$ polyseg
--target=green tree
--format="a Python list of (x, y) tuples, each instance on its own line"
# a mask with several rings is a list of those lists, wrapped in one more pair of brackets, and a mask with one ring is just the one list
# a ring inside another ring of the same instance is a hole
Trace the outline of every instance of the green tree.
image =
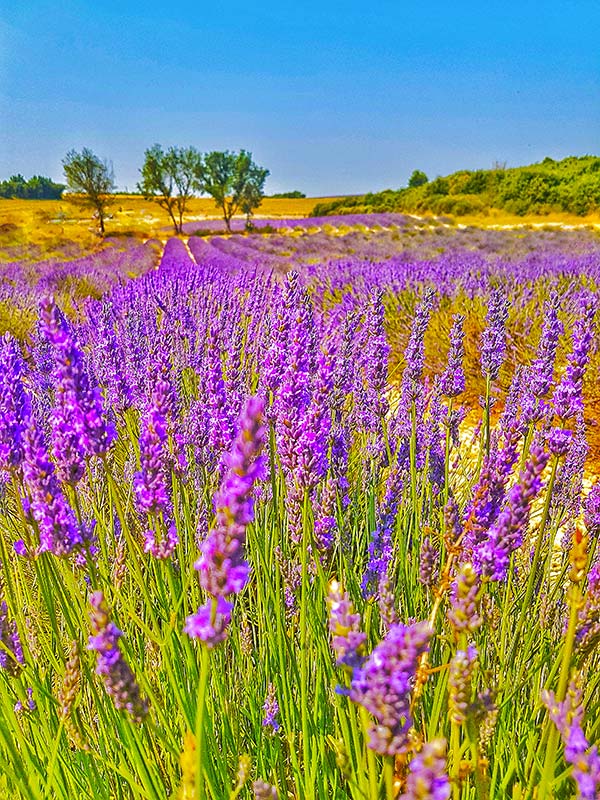
[(421, 186), (428, 183), (428, 177), (423, 171), (415, 169), (411, 175), (408, 182), (408, 187), (413, 188)]
[(145, 151), (145, 160), (141, 170), (142, 180), (137, 185), (139, 190), (148, 199), (153, 199), (168, 212), (177, 235), (182, 232), (183, 219), (189, 199), (203, 190), (203, 166), (202, 155), (193, 147), (181, 148), (171, 147), (164, 152), (160, 144), (157, 144)]
[(254, 211), (260, 204), (264, 196), (264, 184), (270, 171), (257, 165), (252, 160), (252, 153), (242, 150), (237, 153), (228, 151), (214, 151), (206, 155), (204, 161), (204, 190), (214, 198), (217, 207), (221, 209), (227, 230), (231, 232), (231, 219), (240, 209), (246, 216), (246, 225), (249, 226), (251, 217)]
[(109, 205), (114, 201), (111, 195), (115, 189), (114, 174), (112, 166), (106, 160), (102, 160), (87, 148), (83, 148), (80, 154), (74, 150), (69, 151), (62, 163), (68, 187), (73, 193), (80, 196), (80, 200), (84, 205), (92, 207), (98, 220), (100, 235), (104, 237), (105, 229), (104, 223)]

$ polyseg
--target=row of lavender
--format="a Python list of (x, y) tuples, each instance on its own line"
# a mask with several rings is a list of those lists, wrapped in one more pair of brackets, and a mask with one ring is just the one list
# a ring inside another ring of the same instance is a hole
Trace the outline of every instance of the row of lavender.
[(71, 260), (57, 260), (10, 262), (0, 264), (0, 332), (11, 331), (22, 337), (28, 333), (37, 317), (40, 299), (49, 294), (56, 296), (64, 307), (73, 312), (86, 297), (100, 297), (117, 284), (138, 276), (153, 268), (159, 259), (160, 243), (149, 240), (145, 245), (133, 243), (125, 247), (113, 245), (88, 256)]
[(348, 259), (285, 273), (260, 259), (236, 257), (201, 239), (168, 241), (160, 268), (88, 302), (84, 320), (71, 325), (49, 300), (26, 353), (8, 336), (2, 346), (0, 452), (5, 479), (0, 519), (3, 570), (0, 622), (0, 748), (5, 766), (0, 786), (7, 796), (116, 798), (403, 798), (596, 797), (600, 787), (598, 672), (600, 581), (596, 544), (600, 528), (600, 493), (591, 480), (587, 419), (593, 410), (599, 262), (596, 256), (537, 255), (517, 264), (462, 252), (416, 263), (400, 256), (379, 264)]

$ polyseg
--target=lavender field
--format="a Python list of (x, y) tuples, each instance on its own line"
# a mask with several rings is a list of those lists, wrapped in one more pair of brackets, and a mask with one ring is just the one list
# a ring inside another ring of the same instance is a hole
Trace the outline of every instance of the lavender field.
[(168, 239), (159, 256), (157, 243), (110, 249), (77, 261), (3, 264), (0, 276), (0, 465), (2, 476), (0, 513), (0, 798), (114, 800), (277, 800), (466, 800), (600, 798), (600, 490), (599, 371), (600, 239), (594, 230), (470, 230), (385, 215), (269, 224), (277, 233)]

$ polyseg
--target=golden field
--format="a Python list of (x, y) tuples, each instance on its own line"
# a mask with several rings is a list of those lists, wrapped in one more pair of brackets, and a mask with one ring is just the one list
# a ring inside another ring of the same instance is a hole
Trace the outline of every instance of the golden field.
[[(25, 200), (0, 198), (0, 261), (77, 256), (94, 250), (101, 245), (91, 210), (76, 201), (65, 198), (58, 200)], [(167, 212), (156, 203), (137, 195), (115, 195), (115, 200), (106, 223), (106, 237), (134, 237), (141, 240), (153, 238), (164, 240), (171, 234), (172, 228)], [(454, 224), (483, 227), (555, 226), (559, 225), (573, 227), (600, 226), (600, 214), (579, 217), (567, 214), (554, 214), (543, 216), (517, 216), (493, 209), (485, 215), (450, 218)], [(329, 202), (336, 197), (291, 199), (265, 198), (256, 214), (257, 218), (301, 218), (309, 216), (317, 202)], [(212, 198), (191, 198), (184, 222), (221, 218)]]
[[(17, 249), (29, 247), (33, 249), (31, 254), (50, 257), (64, 255), (66, 246), (74, 250), (90, 251), (100, 243), (91, 210), (67, 198), (59, 200), (24, 200), (0, 198), (0, 256), (3, 260), (18, 259)], [(115, 201), (109, 212), (110, 217), (106, 222), (106, 236), (132, 236), (145, 240), (150, 238), (165, 239), (169, 234), (170, 220), (166, 211), (156, 203), (135, 195), (115, 195)], [(293, 199), (265, 198), (256, 216), (266, 218), (307, 217), (317, 202), (329, 202), (334, 197)], [(184, 222), (221, 217), (211, 198), (191, 198)]]

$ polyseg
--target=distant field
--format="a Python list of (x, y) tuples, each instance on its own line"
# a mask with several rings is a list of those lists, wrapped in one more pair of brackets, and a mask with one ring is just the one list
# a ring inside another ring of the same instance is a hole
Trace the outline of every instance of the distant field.
[[(0, 199), (0, 249), (4, 254), (4, 259), (15, 248), (14, 257), (21, 257), (20, 248), (29, 247), (40, 251), (40, 255), (63, 255), (65, 251), (73, 253), (81, 249), (86, 250), (96, 245), (98, 240), (90, 211), (69, 200), (32, 200)], [(164, 238), (169, 232), (162, 229), (171, 225), (167, 213), (155, 203), (138, 196), (118, 195), (111, 211), (112, 218), (107, 221), (107, 236), (134, 236), (142, 239), (155, 238)], [(307, 217), (318, 200), (314, 198), (292, 199), (274, 199), (266, 198), (256, 216), (279, 218), (288, 217)], [(196, 198), (191, 201), (186, 221), (218, 217), (218, 212), (211, 198)], [(326, 197), (323, 202), (335, 199)]]
[[(31, 259), (77, 257), (97, 249), (100, 242), (89, 210), (70, 200), (14, 200), (0, 199), (0, 261)], [(165, 240), (170, 234), (170, 221), (166, 212), (155, 203), (138, 196), (118, 195), (107, 223), (107, 238), (130, 237), (144, 241), (151, 239)], [(553, 226), (596, 227), (600, 225), (600, 215), (596, 213), (585, 217), (563, 214), (518, 216), (494, 210), (484, 216), (442, 217), (452, 223), (486, 228), (490, 227)], [(337, 198), (266, 199), (255, 214), (257, 219), (307, 218), (317, 202), (328, 202)], [(220, 220), (218, 209), (210, 198), (195, 198), (190, 201), (189, 210), (185, 217), (186, 229), (193, 233), (195, 221), (201, 229), (203, 220)]]

